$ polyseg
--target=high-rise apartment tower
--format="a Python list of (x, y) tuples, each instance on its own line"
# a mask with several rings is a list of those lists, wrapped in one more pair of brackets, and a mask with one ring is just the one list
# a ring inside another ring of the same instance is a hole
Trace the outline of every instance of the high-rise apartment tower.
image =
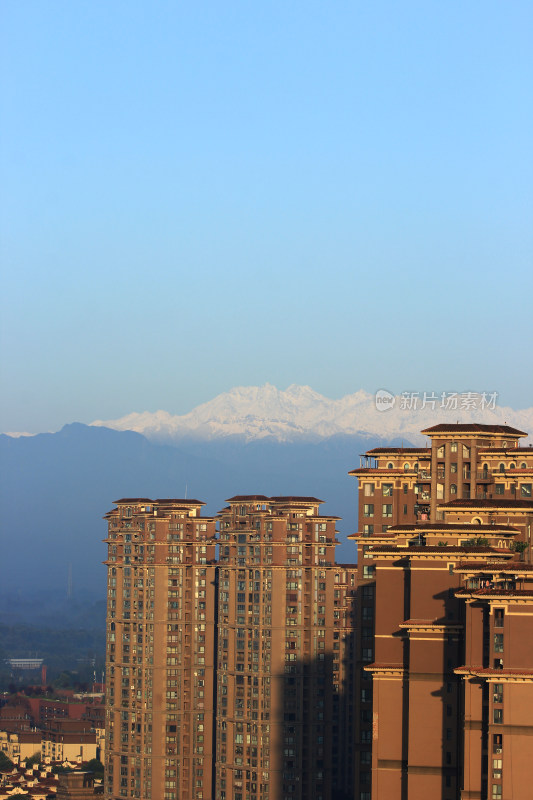
[(195, 500), (152, 500), (145, 498), (116, 500), (116, 508), (108, 514), (108, 585), (106, 683), (106, 735), (107, 741), (105, 791), (107, 797), (152, 800), (212, 800), (213, 753), (215, 638), (216, 608), (215, 579), (215, 520), (201, 516), (202, 503)]
[(356, 567), (335, 564), (336, 517), (319, 514), (321, 501), (311, 497), (235, 496), (219, 515), (220, 537), (215, 539), (215, 519), (201, 516), (202, 503), (194, 500), (121, 499), (108, 515), (107, 720), (106, 798), (150, 800), (341, 800), (351, 796), (354, 781), (353, 728), (353, 609)]

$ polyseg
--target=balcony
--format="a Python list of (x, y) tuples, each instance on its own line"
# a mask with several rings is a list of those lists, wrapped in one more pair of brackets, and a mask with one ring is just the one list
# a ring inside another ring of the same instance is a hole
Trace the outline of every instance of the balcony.
[(493, 482), (493, 474), (486, 470), (484, 470), (480, 472), (477, 472), (477, 480), (483, 482)]

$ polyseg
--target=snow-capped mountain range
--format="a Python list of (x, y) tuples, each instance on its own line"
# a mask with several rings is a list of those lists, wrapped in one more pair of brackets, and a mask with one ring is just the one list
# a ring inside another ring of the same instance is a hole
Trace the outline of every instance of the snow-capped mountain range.
[(234, 436), (248, 440), (273, 439), (278, 441), (317, 440), (341, 434), (378, 436), (389, 440), (404, 437), (415, 444), (424, 441), (419, 430), (444, 422), (473, 422), (487, 424), (506, 424), (528, 432), (533, 430), (533, 408), (519, 410), (498, 406), (496, 396), (465, 393), (438, 395), (415, 393), (396, 397), (384, 390), (372, 394), (363, 390), (336, 400), (325, 397), (308, 386), (291, 385), (284, 391), (269, 384), (259, 387), (237, 387), (201, 405), (184, 415), (173, 415), (165, 411), (147, 412), (134, 412), (116, 420), (96, 420), (91, 425), (139, 432), (152, 441), (171, 442), (186, 438), (213, 439)]

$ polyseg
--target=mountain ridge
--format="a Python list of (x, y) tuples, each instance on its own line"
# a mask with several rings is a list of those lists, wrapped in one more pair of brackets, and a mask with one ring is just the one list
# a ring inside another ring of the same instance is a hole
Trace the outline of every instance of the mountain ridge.
[(291, 385), (284, 391), (268, 383), (263, 386), (236, 387), (200, 405), (183, 415), (174, 415), (164, 410), (135, 412), (113, 420), (95, 420), (90, 425), (139, 432), (151, 441), (171, 443), (189, 438), (201, 440), (237, 436), (249, 441), (271, 438), (281, 442), (302, 441), (316, 441), (338, 435), (378, 436), (387, 438), (404, 436), (417, 445), (424, 440), (419, 431), (439, 423), (452, 421), (491, 424), (508, 424), (528, 432), (533, 429), (533, 408), (517, 410), (487, 402), (487, 396), (479, 393), (445, 393), (432, 400), (416, 392), (399, 396), (380, 390), (388, 397), (389, 407), (382, 411), (376, 405), (376, 396), (362, 389), (336, 400), (325, 397), (308, 386)]

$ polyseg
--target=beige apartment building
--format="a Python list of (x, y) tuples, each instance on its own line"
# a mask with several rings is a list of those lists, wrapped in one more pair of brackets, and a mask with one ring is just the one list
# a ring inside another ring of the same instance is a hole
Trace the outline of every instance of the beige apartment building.
[(531, 553), (533, 449), (518, 444), (525, 432), (501, 425), (454, 424), (438, 425), (423, 431), (430, 439), (427, 448), (381, 448), (365, 453), (360, 467), (351, 472), (359, 481), (359, 531), (353, 537), (358, 546), (357, 695), (361, 706), (356, 719), (357, 768), (355, 797), (359, 800), (425, 800), (428, 796), (449, 800), (526, 800), (530, 797), (529, 766), (532, 754), (533, 664), (533, 569)]
[(220, 514), (220, 533), (216, 739), (216, 798), (223, 800), (329, 800), (350, 791), (353, 784), (353, 738), (349, 729), (353, 715), (353, 600), (355, 593), (355, 566), (335, 565), (336, 517), (319, 514), (321, 501), (313, 497), (270, 497), (258, 496), (233, 496)]
[(353, 723), (353, 609), (356, 567), (335, 564), (336, 517), (319, 514), (321, 501), (311, 497), (268, 497), (234, 496), (219, 515), (220, 539), (215, 541), (215, 519), (201, 516), (202, 503), (194, 500), (120, 499), (108, 516), (107, 710), (106, 797), (160, 800), (329, 800), (350, 792), (354, 782)]
[(195, 500), (128, 498), (116, 501), (116, 507), (108, 515), (108, 587), (106, 681), (106, 726), (107, 738), (105, 794), (109, 797), (144, 798), (148, 800), (207, 800), (212, 798), (213, 753), (212, 748), (215, 646), (215, 519), (200, 516), (203, 503)]

